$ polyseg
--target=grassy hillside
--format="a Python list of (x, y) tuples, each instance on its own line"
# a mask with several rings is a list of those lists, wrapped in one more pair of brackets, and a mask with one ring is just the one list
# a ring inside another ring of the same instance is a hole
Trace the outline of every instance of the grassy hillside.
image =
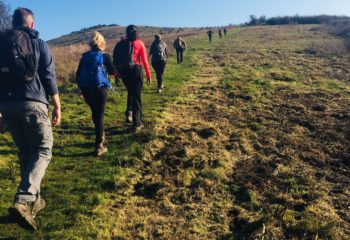
[(145, 87), (144, 102), (147, 129), (138, 135), (131, 134), (123, 123), (123, 111), (125, 104), (125, 91), (119, 99), (117, 92), (111, 92), (106, 118), (109, 153), (103, 158), (93, 158), (93, 130), (86, 105), (74, 94), (68, 80), (62, 96), (64, 117), (62, 126), (56, 129), (54, 158), (45, 177), (42, 191), (49, 205), (38, 218), (40, 229), (35, 234), (21, 229), (7, 218), (7, 210), (19, 179), (13, 142), (8, 134), (0, 136), (0, 166), (0, 237), (6, 239), (231, 239), (348, 239), (350, 232), (349, 198), (350, 152), (350, 86), (350, 64), (348, 56), (344, 51), (334, 51), (328, 46), (343, 46), (342, 40), (322, 32), (315, 31), (315, 26), (277, 26), (244, 28), (231, 31), (227, 38), (208, 43), (205, 35), (188, 37), (189, 47), (184, 65), (175, 65), (172, 57), (167, 69), (165, 94), (155, 94), (155, 84)]
[[(125, 26), (116, 26), (110, 25), (112, 26), (99, 26), (83, 29), (80, 31), (76, 31), (71, 33), (49, 41), (49, 45), (58, 47), (59, 46), (64, 46), (78, 44), (87, 43), (89, 39), (94, 31), (99, 31), (106, 39), (115, 41), (126, 35), (125, 34)], [(176, 28), (158, 27), (142, 26), (138, 26), (138, 31), (139, 29), (140, 34), (139, 36), (143, 39), (152, 36), (157, 33), (160, 33), (164, 35), (170, 35), (175, 36), (179, 35), (183, 36), (187, 36), (196, 34), (196, 32), (205, 30), (202, 28)]]

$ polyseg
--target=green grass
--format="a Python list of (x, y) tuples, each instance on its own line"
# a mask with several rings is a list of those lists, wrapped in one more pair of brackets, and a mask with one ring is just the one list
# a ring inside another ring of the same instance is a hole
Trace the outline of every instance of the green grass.
[[(174, 64), (174, 55), (167, 67), (164, 93), (156, 94), (155, 82), (150, 86), (145, 85), (143, 99), (146, 129), (137, 135), (129, 133), (123, 123), (126, 98), (124, 90), (120, 98), (114, 91), (110, 96), (106, 114), (106, 125), (109, 153), (103, 158), (93, 158), (93, 129), (88, 108), (75, 94), (70, 94), (73, 86), (65, 86), (67, 91), (62, 96), (64, 118), (61, 126), (55, 130), (55, 144), (54, 157), (43, 182), (43, 194), (49, 205), (37, 218), (41, 229), (34, 233), (23, 230), (13, 223), (0, 224), (0, 236), (4, 238), (37, 239), (162, 239), (182, 238), (192, 239), (345, 239), (350, 234), (347, 204), (349, 197), (348, 175), (349, 138), (348, 120), (350, 89), (349, 85), (350, 67), (347, 56), (330, 54), (315, 55), (306, 52), (313, 41), (339, 44), (339, 40), (325, 33), (310, 31), (313, 26), (263, 26), (235, 30), (222, 40), (215, 38), (210, 45), (204, 35), (187, 38), (189, 47), (184, 65)], [(9, 134), (1, 135), (0, 158), (0, 218), (4, 221), (19, 179), (14, 146)], [(168, 115), (183, 119), (161, 118)]]

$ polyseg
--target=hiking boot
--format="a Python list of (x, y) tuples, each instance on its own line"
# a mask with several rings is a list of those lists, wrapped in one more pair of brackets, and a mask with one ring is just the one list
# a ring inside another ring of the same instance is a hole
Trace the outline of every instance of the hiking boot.
[(101, 156), (105, 154), (108, 150), (107, 148), (103, 146), (103, 143), (99, 143), (101, 144), (98, 144), (95, 150), (96, 152), (96, 156), (100, 157)]
[(35, 218), (38, 212), (42, 210), (44, 207), (45, 209), (46, 204), (45, 200), (43, 198), (39, 197), (37, 197), (37, 198), (33, 204), (31, 209), (31, 213), (33, 216), (33, 218)]
[(128, 123), (132, 123), (133, 122), (133, 118), (132, 113), (133, 112), (129, 111), (126, 116), (125, 122)]
[(10, 215), (14, 218), (19, 225), (24, 228), (30, 230), (37, 230), (37, 225), (34, 219), (34, 217), (32, 213), (32, 208), (30, 203), (23, 204), (21, 203), (14, 203), (14, 204), (9, 210)]

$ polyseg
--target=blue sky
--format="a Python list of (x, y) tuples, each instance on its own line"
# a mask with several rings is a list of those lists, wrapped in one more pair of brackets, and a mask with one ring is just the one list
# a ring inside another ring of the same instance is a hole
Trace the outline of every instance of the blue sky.
[(217, 26), (226, 25), (231, 23), (236, 24), (242, 23), (248, 21), (249, 15), (253, 14), (258, 16), (265, 15), (269, 17), (281, 15), (312, 15), (321, 14), (344, 15), (350, 15), (350, 0), (99, 0), (4, 0), (5, 3), (10, 5), (12, 10), (20, 6), (29, 8), (34, 11), (36, 19), (36, 29), (40, 32), (43, 39), (48, 40), (71, 32), (82, 28), (100, 24), (110, 24), (114, 23), (125, 26), (129, 24), (159, 26), (176, 27), (196, 27)]

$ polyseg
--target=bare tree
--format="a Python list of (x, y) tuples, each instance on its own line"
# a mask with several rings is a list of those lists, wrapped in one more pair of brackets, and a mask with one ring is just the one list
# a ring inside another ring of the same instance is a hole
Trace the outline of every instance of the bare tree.
[(10, 7), (5, 4), (2, 0), (0, 0), (0, 31), (2, 31), (11, 27), (11, 22)]

